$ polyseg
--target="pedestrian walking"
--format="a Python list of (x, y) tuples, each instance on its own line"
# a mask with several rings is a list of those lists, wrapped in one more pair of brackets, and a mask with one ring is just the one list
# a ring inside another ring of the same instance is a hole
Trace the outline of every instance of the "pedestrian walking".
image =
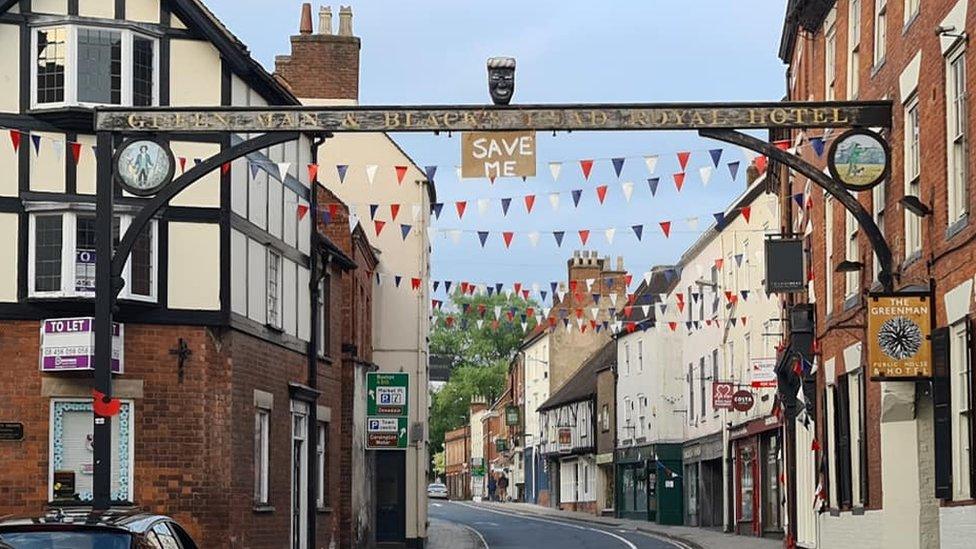
[(488, 475), (488, 495), (489, 501), (495, 501), (495, 494), (497, 487), (496, 479), (493, 473)]
[(507, 501), (506, 497), (507, 489), (509, 482), (507, 476), (503, 473), (499, 479), (498, 482), (499, 501), (503, 502)]

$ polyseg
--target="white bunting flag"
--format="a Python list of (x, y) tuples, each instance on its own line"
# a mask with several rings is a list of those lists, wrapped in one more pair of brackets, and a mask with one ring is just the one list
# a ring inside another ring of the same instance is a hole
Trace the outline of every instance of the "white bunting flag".
[(278, 179), (283, 182), (285, 181), (288, 175), (290, 168), (291, 164), (287, 162), (277, 163), (278, 175)]
[(501, 306), (495, 306), (494, 309), (495, 318), (499, 320), (501, 319)]
[(541, 314), (537, 314), (535, 315), (536, 323), (539, 325), (541, 325), (543, 321), (543, 317)]
[(649, 174), (652, 175), (655, 173), (658, 160), (657, 154), (652, 156), (645, 156), (644, 158)]
[(599, 308), (597, 307), (594, 307), (590, 308), (591, 317), (595, 320), (596, 319), (599, 312)]
[(584, 322), (584, 319), (580, 317), (577, 317), (576, 320), (577, 325), (579, 329), (583, 329), (582, 328)]
[(538, 283), (532, 283), (531, 288), (532, 292), (534, 293), (538, 293), (540, 289), (540, 287)]
[(542, 307), (541, 312), (543, 317), (548, 317), (550, 309), (549, 307)]
[(352, 232), (359, 223), (359, 218), (357, 214), (351, 212), (348, 218), (350, 232)]
[(549, 162), (549, 169), (552, 176), (553, 181), (558, 180), (561, 170), (561, 162)]
[(554, 211), (558, 210), (560, 201), (560, 197), (559, 193), (549, 193), (549, 201)]
[(476, 324), (478, 328), (478, 329), (482, 329), (484, 321), (482, 319), (478, 319), (477, 321), (476, 319)]
[(566, 323), (565, 325), (565, 329), (566, 333), (570, 333), (572, 327), (570, 323)]
[(378, 165), (367, 165), (365, 169), (368, 183), (371, 185), (374, 183), (375, 176), (378, 169)]
[(526, 322), (522, 322), (520, 323), (522, 328), (523, 332), (527, 330), (527, 324)]
[(605, 236), (608, 244), (611, 245), (613, 244), (613, 240), (616, 230), (615, 228), (609, 228), (605, 230)]
[(411, 217), (414, 222), (418, 221), (418, 220), (422, 211), (421, 205), (417, 204), (413, 204), (411, 210)]
[(595, 279), (593, 278), (589, 278), (585, 280), (585, 282), (587, 286), (587, 291), (591, 291), (592, 289), (593, 284), (595, 283)]
[(634, 187), (634, 182), (623, 182), (621, 185), (622, 192), (628, 204), (631, 199), (633, 193)]
[(693, 217), (686, 218), (687, 226), (688, 224), (689, 229), (693, 231), (698, 230), (699, 226), (699, 217), (695, 216)]
[(609, 295), (611, 302), (615, 307), (617, 303), (617, 293), (611, 293)]
[(532, 231), (527, 234), (527, 237), (532, 247), (536, 247), (539, 241), (540, 237), (540, 233), (537, 231)]
[(448, 235), (454, 244), (458, 244), (462, 235), (462, 231), (457, 229), (448, 231)]
[(477, 200), (477, 207), (479, 215), (484, 215), (487, 211), (490, 205), (491, 200), (488, 198), (481, 198)]
[(711, 166), (704, 166), (699, 169), (700, 175), (703, 185), (703, 186), (707, 186), (712, 176), (714, 168)]
[(649, 316), (650, 309), (651, 305), (642, 305), (641, 308), (643, 313), (643, 317), (646, 318)]
[(649, 285), (651, 281), (652, 275), (653, 274), (649, 271), (644, 273), (643, 277), (645, 284), (645, 285)]
[(563, 289), (559, 289), (556, 293), (559, 300), (561, 302), (563, 301), (567, 292)]

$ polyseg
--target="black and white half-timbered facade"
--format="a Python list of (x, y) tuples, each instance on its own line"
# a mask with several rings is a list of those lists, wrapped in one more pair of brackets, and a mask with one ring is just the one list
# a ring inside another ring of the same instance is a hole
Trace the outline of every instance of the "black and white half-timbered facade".
[[(341, 381), (339, 358), (337, 275), (355, 265), (328, 240), (312, 251), (309, 171), (314, 141), (306, 137), (226, 164), (177, 195), (139, 238), (125, 268), (113, 353), (116, 394), (123, 406), (114, 423), (112, 497), (175, 516), (204, 547), (283, 547), (340, 545), (339, 452), (330, 441), (339, 440)], [(0, 421), (23, 424), (24, 440), (0, 445), (0, 484), (9, 489), (0, 501), (0, 514), (40, 507), (49, 502), (84, 502), (92, 497), (91, 321), (94, 308), (96, 164), (93, 109), (100, 106), (258, 106), (299, 104), (294, 95), (248, 55), (247, 48), (198, 0), (0, 0), (0, 255), (0, 354), (6, 359), (0, 393)], [(176, 175), (250, 136), (175, 133), (157, 136), (169, 143), (176, 160)], [(116, 188), (114, 226), (123, 234), (142, 200)], [(318, 254), (325, 266), (315, 307), (311, 263)], [(317, 364), (307, 356), (309, 344), (317, 350)], [(313, 335), (312, 314), (321, 319)]]

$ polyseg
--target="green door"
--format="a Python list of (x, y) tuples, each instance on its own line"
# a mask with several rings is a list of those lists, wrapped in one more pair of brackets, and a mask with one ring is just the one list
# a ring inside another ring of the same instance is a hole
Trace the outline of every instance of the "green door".
[(680, 461), (664, 460), (658, 468), (656, 492), (657, 496), (657, 520), (658, 524), (675, 525), (682, 525), (684, 516), (683, 509), (683, 488), (682, 477), (677, 472), (682, 470)]

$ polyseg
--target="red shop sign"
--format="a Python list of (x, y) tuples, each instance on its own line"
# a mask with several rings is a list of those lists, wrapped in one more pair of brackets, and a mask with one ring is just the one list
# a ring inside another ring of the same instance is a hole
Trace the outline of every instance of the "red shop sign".
[(725, 409), (729, 410), (733, 409), (733, 395), (735, 391), (734, 384), (732, 383), (713, 383), (712, 400), (713, 409)]
[(736, 391), (732, 396), (732, 408), (738, 411), (743, 412), (749, 411), (754, 406), (754, 397), (751, 392), (744, 390)]

